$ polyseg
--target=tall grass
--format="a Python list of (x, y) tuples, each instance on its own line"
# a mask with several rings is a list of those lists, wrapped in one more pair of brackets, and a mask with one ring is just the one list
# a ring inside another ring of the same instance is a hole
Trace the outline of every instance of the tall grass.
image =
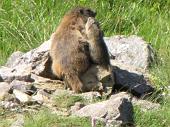
[[(170, 85), (170, 9), (170, 0), (106, 0), (108, 1), (100, 0), (1, 0), (0, 3), (0, 65), (3, 65), (12, 52), (19, 50), (25, 52), (40, 45), (43, 41), (48, 40), (52, 32), (54, 32), (65, 12), (72, 8), (76, 6), (86, 6), (91, 8), (97, 11), (97, 18), (100, 23), (105, 34), (105, 36), (109, 36), (119, 34), (130, 35), (134, 34), (143, 37), (146, 41), (152, 45), (156, 52), (157, 56), (157, 60), (152, 66), (150, 73), (152, 74), (151, 78), (158, 88), (163, 87)], [(167, 112), (164, 109), (162, 113), (163, 114)], [(138, 118), (143, 117), (138, 114)]]

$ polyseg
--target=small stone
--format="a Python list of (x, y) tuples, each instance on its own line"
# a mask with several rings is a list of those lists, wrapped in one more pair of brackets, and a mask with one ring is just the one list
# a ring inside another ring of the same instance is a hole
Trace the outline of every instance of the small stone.
[(41, 104), (45, 102), (46, 103), (47, 103), (51, 100), (49, 100), (50, 98), (49, 94), (43, 90), (40, 90), (36, 93), (37, 94), (32, 96), (32, 100), (36, 101)]
[(37, 90), (37, 89), (32, 83), (23, 81), (15, 80), (14, 80), (10, 83), (11, 87), (11, 88), (10, 92), (13, 93), (11, 91), (13, 91), (13, 89), (16, 89), (29, 95), (30, 95), (34, 94)]
[(160, 108), (160, 104), (151, 102), (146, 100), (136, 99), (138, 98), (133, 98), (132, 101), (133, 105), (139, 106), (141, 110), (146, 111), (151, 110), (155, 110)]
[(18, 106), (18, 104), (14, 102), (10, 101), (1, 101), (0, 104), (0, 106), (4, 107), (6, 109), (12, 109)]
[(15, 90), (14, 88), (13, 93), (18, 100), (22, 103), (27, 103), (31, 101), (31, 96), (28, 95), (16, 89)]
[(17, 62), (17, 60), (25, 53), (18, 51), (17, 51), (13, 53), (12, 54), (8, 59), (6, 64), (4, 65), (7, 67), (11, 68), (15, 66), (15, 62)]
[(71, 111), (71, 115), (72, 114), (77, 111), (81, 109), (81, 108), (85, 106), (85, 105), (80, 102), (76, 102), (74, 106), (71, 106), (70, 113)]
[(5, 99), (8, 94), (8, 92), (10, 89), (10, 85), (8, 83), (4, 82), (0, 82), (0, 101)]
[(0, 77), (4, 80), (2, 81), (8, 82), (12, 82), (14, 80), (29, 81), (27, 82), (32, 81), (33, 81), (31, 78), (31, 67), (28, 65), (19, 65), (14, 68), (1, 67), (0, 70)]
[(54, 82), (54, 81), (48, 78), (46, 78), (39, 76), (35, 74), (31, 74), (31, 77), (34, 81), (34, 83), (47, 83)]
[(90, 101), (88, 102), (93, 102), (93, 100), (98, 99), (100, 99), (102, 97), (100, 93), (99, 92), (91, 91), (92, 92), (87, 92), (79, 94), (80, 97), (81, 95), (84, 99)]

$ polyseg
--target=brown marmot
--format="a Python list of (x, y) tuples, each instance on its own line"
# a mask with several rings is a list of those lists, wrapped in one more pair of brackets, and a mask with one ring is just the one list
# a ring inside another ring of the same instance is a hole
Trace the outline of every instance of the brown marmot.
[(82, 7), (78, 7), (78, 8), (73, 9), (66, 13), (58, 27), (54, 34), (53, 34), (51, 38), (52, 42), (50, 51), (50, 55), (52, 59), (52, 70), (55, 75), (59, 78), (64, 80), (72, 90), (76, 92), (80, 92), (84, 91), (83, 85), (80, 79), (80, 75), (86, 71), (89, 67), (91, 65), (90, 60), (90, 58), (88, 48), (88, 43), (84, 42), (83, 42), (85, 26), (86, 22), (89, 17), (95, 17), (96, 13), (90, 9)]

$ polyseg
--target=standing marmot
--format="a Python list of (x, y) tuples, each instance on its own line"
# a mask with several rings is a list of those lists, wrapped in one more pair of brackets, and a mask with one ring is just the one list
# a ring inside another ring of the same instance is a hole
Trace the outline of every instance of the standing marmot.
[(83, 89), (83, 85), (79, 77), (83, 73), (88, 69), (91, 63), (90, 62), (90, 58), (88, 49), (88, 45), (86, 42), (82, 42), (83, 38), (84, 38), (84, 34), (83, 32), (85, 28), (85, 22), (86, 24), (88, 18), (91, 17), (95, 17), (96, 13), (89, 9), (87, 8), (79, 7), (70, 11), (64, 16), (55, 33), (51, 36), (52, 43), (50, 51), (50, 55), (52, 59), (52, 70), (55, 75), (59, 78), (64, 79), (65, 82), (76, 92), (81, 92)]

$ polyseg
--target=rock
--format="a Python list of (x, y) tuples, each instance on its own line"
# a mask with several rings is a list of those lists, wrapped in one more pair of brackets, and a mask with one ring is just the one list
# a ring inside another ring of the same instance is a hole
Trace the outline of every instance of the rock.
[(31, 74), (31, 77), (34, 81), (34, 83), (50, 83), (54, 82), (54, 81), (48, 78), (42, 77), (35, 74)]
[(97, 99), (101, 99), (101, 94), (99, 92), (91, 91), (92, 92), (87, 92), (79, 94), (79, 96), (81, 96), (86, 100), (90, 102), (92, 102)]
[(15, 64), (17, 61), (24, 53), (19, 51), (17, 51), (13, 53), (12, 54), (8, 59), (6, 64), (4, 65), (7, 67), (11, 68), (15, 67)]
[(24, 127), (24, 116), (22, 115), (18, 115), (17, 118), (17, 120), (13, 123), (12, 124), (10, 127)]
[(128, 124), (133, 124), (133, 107), (131, 102), (130, 101), (130, 96), (124, 92), (117, 94), (111, 96), (110, 99), (102, 102), (100, 102), (93, 104), (88, 105), (82, 108), (74, 113), (72, 114), (81, 117), (89, 117), (98, 119), (104, 119), (102, 120), (106, 121), (106, 125), (113, 124), (117, 124), (121, 125)]
[(49, 82), (41, 83), (35, 83), (34, 85), (36, 88), (43, 89), (50, 92), (51, 90), (51, 94), (53, 92), (55, 92), (55, 90), (60, 89), (61, 90), (65, 90), (65, 86), (63, 81), (57, 80), (50, 80)]
[(151, 110), (155, 110), (159, 108), (160, 108), (160, 104), (156, 103), (153, 103), (149, 101), (145, 100), (137, 99), (138, 98), (133, 98), (132, 101), (133, 105), (139, 106), (141, 110), (146, 111)]
[(119, 36), (107, 37), (105, 38), (105, 42), (108, 48), (108, 49), (112, 56), (115, 56), (115, 61), (121, 62), (123, 64), (132, 66), (146, 70), (149, 66), (150, 64), (154, 59), (154, 53), (152, 47), (146, 42), (141, 38), (137, 36), (133, 35), (128, 37), (117, 35)]
[(15, 90), (14, 88), (13, 93), (18, 100), (22, 103), (29, 103), (31, 100), (31, 96), (28, 95), (16, 89)]
[(10, 92), (12, 93), (13, 90), (16, 89), (20, 91), (29, 95), (30, 95), (34, 94), (37, 90), (37, 89), (32, 83), (28, 82), (21, 81), (17, 80), (14, 80), (10, 83), (11, 87)]
[(8, 83), (4, 82), (0, 82), (0, 101), (5, 99), (8, 94), (8, 92), (10, 89), (10, 85)]
[(74, 106), (71, 106), (70, 113), (71, 111), (71, 115), (72, 114), (77, 111), (81, 109), (81, 108), (85, 106), (85, 105), (80, 102), (76, 102)]
[(32, 96), (32, 100), (36, 101), (41, 104), (45, 102), (46, 103), (47, 103), (51, 100), (49, 100), (50, 98), (49, 94), (43, 90), (38, 90), (40, 91), (37, 91), (36, 95), (34, 95)]
[(50, 40), (45, 42), (37, 48), (30, 51), (21, 56), (14, 64), (15, 68), (17, 66), (26, 65), (24, 64), (29, 65), (30, 65), (32, 69), (32, 71), (31, 72), (37, 75), (45, 77), (53, 76), (53, 74), (51, 72), (51, 61), (49, 56), (49, 52), (48, 52), (50, 45), (51, 41)]
[(16, 107), (19, 106), (18, 104), (12, 101), (1, 101), (0, 104), (0, 106), (6, 109), (11, 109)]
[(151, 94), (154, 92), (154, 88), (150, 83), (148, 80), (149, 79), (142, 74), (142, 73), (135, 71), (129, 70), (131, 69), (126, 68), (126, 70), (125, 70), (118, 68), (114, 70), (115, 76), (115, 88), (128, 91), (134, 95), (140, 97)]
[(0, 79), (3, 81), (11, 82), (14, 80), (19, 80), (23, 81), (32, 82), (35, 80), (31, 79), (31, 74), (36, 74), (36, 75), (49, 78), (49, 77), (54, 78), (54, 76), (51, 71), (51, 62), (48, 51), (50, 46), (51, 41), (50, 40), (46, 42), (45, 42), (40, 46), (39, 47), (28, 52), (24, 54), (18, 51), (18, 52), (13, 53), (6, 64), (6, 67), (4, 67), (0, 68)]
[(17, 66), (14, 68), (1, 67), (0, 70), (0, 77), (1, 77), (3, 81), (8, 82), (12, 82), (14, 80), (29, 81), (27, 82), (32, 81), (31, 76), (31, 67), (28, 65), (24, 65), (26, 64)]

